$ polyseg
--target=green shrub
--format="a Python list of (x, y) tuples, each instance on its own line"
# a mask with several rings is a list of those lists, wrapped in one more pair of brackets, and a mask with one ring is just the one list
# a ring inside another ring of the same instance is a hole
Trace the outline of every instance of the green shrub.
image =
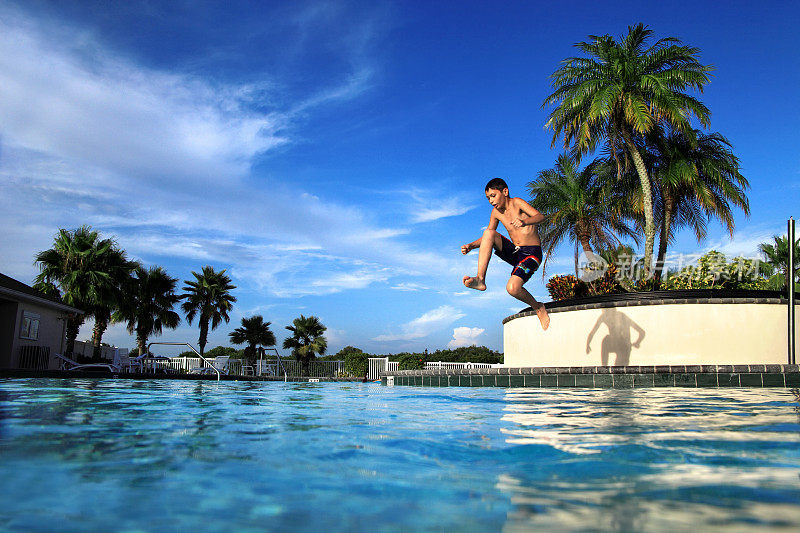
[(476, 346), (472, 346), (455, 348), (456, 349), (440, 349), (433, 352), (413, 353), (404, 352), (397, 354), (390, 354), (386, 356), (380, 355), (370, 357), (388, 357), (390, 361), (395, 361), (399, 362), (405, 358), (410, 358), (420, 360), (423, 366), (425, 362), (434, 362), (438, 361), (447, 362), (458, 362), (491, 363), (489, 364), (503, 363), (503, 354), (490, 349), (484, 346)]
[(572, 275), (552, 276), (546, 285), (551, 297), (555, 301), (598, 295), (627, 292), (620, 284), (618, 278), (618, 270), (616, 265), (611, 264), (599, 278), (588, 283), (581, 280)]
[(347, 373), (354, 377), (358, 377), (365, 376), (368, 372), (368, 361), (369, 355), (362, 352), (349, 352), (344, 355), (344, 368)]
[(546, 285), (552, 299), (556, 301), (577, 298), (587, 295), (587, 288), (585, 283), (577, 278), (573, 275), (563, 275), (561, 276), (554, 276), (549, 279)]
[(610, 264), (606, 269), (603, 275), (599, 278), (587, 284), (587, 291), (588, 295), (599, 295), (626, 292), (619, 282), (619, 272), (617, 266), (614, 264)]
[(419, 354), (404, 354), (399, 357), (398, 362), (398, 370), (419, 370), (424, 368), (425, 364), (424, 357)]
[(503, 362), (503, 354), (494, 351), (484, 346), (471, 346), (467, 347), (461, 347), (453, 349), (438, 350), (426, 356), (426, 361), (468, 362), (479, 363), (489, 363), (494, 364)]
[[(239, 358), (239, 351), (235, 348), (229, 347), (218, 346), (204, 352), (204, 356), (207, 358), (214, 358), (222, 356), (227, 356), (233, 358)], [(198, 357), (193, 351), (191, 357)]]
[(666, 290), (707, 289), (737, 289), (764, 290), (769, 288), (769, 282), (758, 274), (758, 268), (753, 260), (737, 257), (728, 263), (724, 254), (713, 250), (699, 258), (697, 265), (689, 265), (676, 272), (669, 272), (666, 279), (662, 283), (662, 288)]

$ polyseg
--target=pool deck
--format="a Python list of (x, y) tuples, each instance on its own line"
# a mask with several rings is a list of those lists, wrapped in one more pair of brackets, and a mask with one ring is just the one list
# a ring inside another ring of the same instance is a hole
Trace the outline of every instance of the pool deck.
[(747, 365), (697, 365), (541, 367), (474, 369), (457, 369), (407, 370), (381, 373), (382, 385), (425, 386), (441, 387), (452, 386), (576, 388), (718, 387), (759, 387), (800, 388), (800, 365), (751, 364)]

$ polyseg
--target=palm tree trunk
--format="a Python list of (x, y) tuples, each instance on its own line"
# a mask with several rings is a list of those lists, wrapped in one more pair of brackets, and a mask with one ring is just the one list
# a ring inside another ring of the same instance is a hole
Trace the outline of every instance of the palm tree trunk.
[(73, 358), (74, 348), (74, 344), (78, 334), (80, 327), (84, 321), (83, 315), (69, 315), (67, 319), (66, 330), (66, 337), (67, 343), (66, 345), (65, 356), (69, 358)]
[(654, 214), (651, 185), (646, 166), (643, 159), (631, 137), (629, 132), (623, 127), (622, 135), (632, 158), (639, 177), (643, 195), (643, 204), (645, 219), (645, 238), (644, 263), (645, 275), (649, 275), (652, 270), (652, 257), (654, 246), (655, 237)]
[(208, 318), (205, 317), (201, 317), (200, 324), (200, 336), (198, 342), (200, 350), (200, 355), (203, 356), (204, 352), (204, 348), (207, 342), (208, 326)]
[(664, 202), (664, 212), (660, 237), (659, 247), (654, 276), (657, 284), (659, 283), (662, 277), (665, 256), (668, 245), (668, 238), (671, 227), (671, 223), (672, 213), (674, 209), (674, 202), (670, 199), (666, 199)]
[(590, 245), (590, 240), (589, 235), (584, 233), (578, 236), (580, 242), (583, 250), (587, 256), (587, 258), (591, 260), (591, 256), (593, 255), (593, 251)]
[(587, 267), (590, 268), (595, 263), (594, 259), (595, 257), (592, 249), (590, 243), (590, 238), (588, 233), (583, 233), (578, 235), (578, 239), (585, 254), (587, 259), (588, 263)]
[(257, 351), (256, 343), (252, 343), (249, 345), (250, 349), (249, 353), (245, 353), (244, 358), (249, 364), (253, 365), (255, 364)]
[(139, 357), (148, 352), (147, 351), (147, 341), (148, 337), (143, 332), (137, 331), (137, 342), (139, 353)]
[(108, 320), (104, 317), (95, 317), (95, 325), (93, 331), (93, 359), (101, 359), (101, 344), (103, 335), (108, 326)]

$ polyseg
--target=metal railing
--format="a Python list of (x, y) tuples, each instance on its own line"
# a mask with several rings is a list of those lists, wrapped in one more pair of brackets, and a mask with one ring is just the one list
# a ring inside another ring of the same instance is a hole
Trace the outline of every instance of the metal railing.
[(208, 364), (217, 374), (217, 379), (219, 382), (221, 378), (221, 374), (219, 370), (214, 364), (210, 362), (191, 345), (188, 343), (162, 342), (150, 342), (147, 347), (147, 353), (150, 354), (150, 347), (155, 344), (160, 345), (185, 346), (189, 347), (190, 349), (198, 355), (198, 357)]
[(50, 357), (50, 346), (27, 345), (19, 346), (19, 355), (17, 368), (26, 369), (44, 370), (48, 369)]

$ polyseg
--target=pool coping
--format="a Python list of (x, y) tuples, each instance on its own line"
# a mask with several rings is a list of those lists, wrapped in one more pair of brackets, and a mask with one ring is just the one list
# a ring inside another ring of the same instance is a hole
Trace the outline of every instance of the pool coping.
[(538, 367), (474, 369), (443, 369), (394, 371), (381, 373), (381, 384), (386, 385), (419, 386), (449, 386), (591, 388), (704, 387), (759, 387), (800, 388), (800, 365), (758, 364), (738, 365), (697, 365)]
[[(545, 306), (549, 314), (564, 312), (596, 309), (638, 306), (688, 304), (779, 304), (786, 305), (788, 301), (785, 294), (780, 291), (764, 290), (697, 289), (684, 290), (618, 293), (547, 302)], [(528, 307), (515, 314), (508, 316), (502, 320), (502, 325), (514, 319), (535, 315), (535, 311)], [(800, 297), (795, 303), (800, 306)]]

